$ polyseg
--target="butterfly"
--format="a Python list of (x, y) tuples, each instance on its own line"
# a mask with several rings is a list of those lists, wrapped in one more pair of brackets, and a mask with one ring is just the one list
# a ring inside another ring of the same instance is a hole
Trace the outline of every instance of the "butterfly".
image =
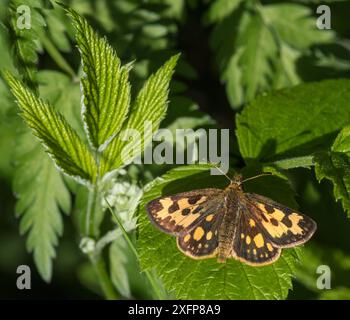
[(225, 262), (229, 257), (253, 266), (261, 266), (275, 262), (280, 256), (282, 248), (290, 248), (304, 243), (309, 240), (316, 230), (316, 223), (309, 217), (263, 196), (257, 194), (244, 192), (242, 186), (242, 175), (236, 175), (225, 189), (208, 188), (190, 191), (168, 196), (162, 196), (147, 203), (146, 208), (150, 219), (160, 230), (177, 237), (177, 246), (184, 254), (194, 259), (201, 259), (217, 257), (218, 262)]

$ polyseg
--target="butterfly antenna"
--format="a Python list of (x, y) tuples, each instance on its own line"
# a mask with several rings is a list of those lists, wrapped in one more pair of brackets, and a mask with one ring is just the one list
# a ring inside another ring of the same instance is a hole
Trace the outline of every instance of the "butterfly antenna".
[(247, 181), (251, 180), (264, 176), (269, 176), (273, 174), (271, 173), (264, 173), (251, 177), (248, 178), (243, 180), (241, 183), (243, 183)]
[(211, 163), (210, 161), (210, 164), (215, 166), (215, 168), (219, 171), (231, 182), (232, 182), (232, 178), (231, 180), (228, 175), (219, 168), (221, 167), (218, 167), (216, 163)]

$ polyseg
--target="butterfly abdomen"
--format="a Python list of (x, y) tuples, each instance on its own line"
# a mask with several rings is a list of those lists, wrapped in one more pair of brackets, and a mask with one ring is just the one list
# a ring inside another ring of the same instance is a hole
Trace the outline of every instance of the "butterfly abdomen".
[(238, 206), (237, 198), (236, 195), (229, 192), (225, 198), (225, 202), (224, 206), (226, 207), (224, 216), (223, 217), (222, 222), (219, 229), (218, 246), (218, 252), (217, 261), (222, 263), (226, 261), (226, 259), (231, 256), (235, 232), (236, 228), (236, 221)]

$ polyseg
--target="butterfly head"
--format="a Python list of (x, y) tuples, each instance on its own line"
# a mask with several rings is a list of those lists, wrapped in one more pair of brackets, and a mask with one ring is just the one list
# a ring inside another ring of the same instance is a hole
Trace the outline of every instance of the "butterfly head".
[(237, 189), (242, 190), (242, 184), (246, 181), (252, 180), (257, 178), (260, 177), (264, 176), (271, 175), (271, 173), (264, 173), (251, 177), (247, 178), (243, 180), (243, 176), (240, 174), (236, 174), (232, 179), (232, 180), (230, 179), (231, 182), (229, 187), (232, 189)]
[(242, 189), (243, 176), (240, 174), (236, 174), (232, 179), (230, 185), (228, 186), (232, 189)]

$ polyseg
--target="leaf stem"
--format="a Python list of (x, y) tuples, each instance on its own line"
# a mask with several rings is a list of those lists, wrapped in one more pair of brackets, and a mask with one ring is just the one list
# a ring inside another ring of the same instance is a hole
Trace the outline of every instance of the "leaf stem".
[(93, 186), (89, 189), (89, 193), (87, 209), (86, 215), (85, 226), (85, 232), (86, 236), (93, 238), (95, 237), (95, 229), (94, 225), (95, 219), (95, 213), (97, 209), (98, 211), (98, 201), (99, 183), (98, 179), (97, 179)]
[[(111, 207), (107, 199), (105, 198), (108, 208), (115, 220), (122, 232), (124, 237), (133, 253), (134, 253), (137, 259), (139, 259), (139, 256), (137, 251), (134, 245), (124, 227), (118, 216)], [(144, 270), (145, 274), (151, 285), (158, 299), (162, 301), (163, 297), (159, 288), (152, 274), (149, 270)]]
[[(108, 299), (117, 299), (118, 297), (107, 271), (106, 266), (101, 253), (95, 251), (89, 255), (89, 257), (91, 262), (98, 277), (101, 288), (107, 300)], [(95, 225), (95, 213), (98, 209), (99, 201), (99, 179), (96, 177), (96, 181), (93, 185), (89, 190), (89, 194), (87, 210), (85, 219), (85, 235), (90, 238), (96, 238)]]

